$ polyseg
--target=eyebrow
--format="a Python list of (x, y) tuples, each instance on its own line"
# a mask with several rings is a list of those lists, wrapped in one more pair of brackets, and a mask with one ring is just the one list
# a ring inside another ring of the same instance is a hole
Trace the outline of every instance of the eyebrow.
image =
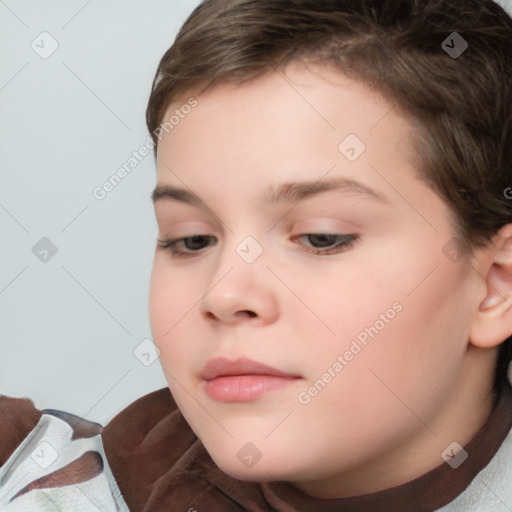
[[(263, 205), (278, 204), (276, 203), (298, 201), (316, 196), (322, 193), (335, 191), (352, 192), (367, 198), (373, 199), (383, 203), (389, 203), (389, 198), (358, 181), (346, 178), (338, 177), (326, 180), (318, 181), (288, 182), (277, 185), (268, 189), (263, 197)], [(172, 200), (204, 208), (205, 204), (199, 196), (192, 191), (168, 185), (161, 185), (156, 187), (152, 194), (152, 199), (153, 203), (163, 200)]]

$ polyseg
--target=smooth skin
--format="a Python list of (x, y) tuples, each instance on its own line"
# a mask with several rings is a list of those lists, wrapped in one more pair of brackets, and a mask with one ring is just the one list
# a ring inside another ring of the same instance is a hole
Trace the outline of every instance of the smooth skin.
[[(195, 97), (198, 105), (160, 140), (157, 156), (157, 186), (176, 186), (195, 193), (203, 202), (197, 205), (165, 198), (154, 202), (159, 240), (204, 236), (179, 242), (174, 248), (184, 256), (156, 244), (149, 299), (152, 333), (168, 385), (183, 415), (219, 467), (237, 479), (255, 481), (284, 480), (313, 497), (329, 498), (361, 495), (405, 483), (444, 463), (441, 454), (453, 441), (465, 445), (483, 425), (491, 412), (493, 375), (498, 345), (512, 333), (512, 225), (504, 226), (488, 248), (476, 250), (474, 257), (452, 261), (442, 250), (453, 237), (447, 205), (418, 177), (418, 164), (411, 142), (416, 125), (376, 92), (329, 67), (294, 62), (283, 72), (272, 72), (242, 85), (220, 84)], [(209, 359), (220, 356), (233, 360), (244, 356), (301, 377), (247, 404), (218, 402), (206, 395), (199, 373)], [(325, 387), (303, 405), (297, 395), (308, 389), (349, 349), (352, 341), (397, 302), (403, 307)], [(341, 177), (362, 184), (304, 198), (267, 204), (264, 197), (283, 182), (322, 181)], [(347, 135), (355, 134), (367, 148), (353, 163), (338, 148)], [(244, 261), (235, 249), (250, 235), (264, 251), (252, 264)], [(250, 441), (262, 455), (255, 465), (248, 468), (236, 455)], [(194, 94), (192, 90), (173, 102), (164, 116), (165, 120)], [(335, 248), (348, 238), (306, 235), (357, 235), (354, 243)], [(380, 199), (361, 190), (371, 188)]]

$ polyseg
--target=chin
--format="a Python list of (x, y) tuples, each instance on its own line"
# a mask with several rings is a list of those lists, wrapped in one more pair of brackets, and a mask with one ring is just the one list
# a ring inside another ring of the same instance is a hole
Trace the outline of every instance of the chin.
[[(258, 458), (258, 455), (254, 448), (245, 446), (246, 447), (234, 452), (224, 450), (222, 453), (208, 452), (217, 466), (225, 473), (239, 480), (261, 482), (279, 480), (287, 480), (296, 476), (296, 466), (285, 461), (277, 459), (275, 454), (265, 457), (265, 454), (260, 452), (262, 458)], [(229, 454), (233, 452), (233, 457)]]
[(275, 477), (272, 477), (264, 471), (258, 471), (254, 468), (250, 469), (245, 469), (236, 468), (236, 470), (233, 468), (220, 468), (223, 472), (227, 474), (233, 478), (243, 481), (252, 482), (259, 482), (272, 481), (279, 478)]

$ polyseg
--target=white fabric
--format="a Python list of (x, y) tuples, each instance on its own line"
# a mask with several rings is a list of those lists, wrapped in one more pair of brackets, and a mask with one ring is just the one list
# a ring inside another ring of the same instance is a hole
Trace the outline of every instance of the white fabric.
[[(39, 422), (0, 469), (0, 511), (11, 512), (65, 512), (69, 511), (94, 512), (129, 512), (108, 464), (100, 434), (93, 437), (71, 440), (72, 430), (69, 424), (54, 416), (43, 413)], [(512, 429), (490, 463), (478, 474), (466, 490), (448, 505), (437, 510), (437, 512), (512, 512)], [(9, 503), (10, 499), (28, 484), (39, 478), (49, 474), (77, 459), (87, 451), (97, 451), (103, 459), (104, 467), (102, 473), (90, 480), (82, 483), (62, 487), (32, 490)], [(48, 443), (58, 453), (58, 457), (46, 470), (37, 464), (33, 457), (43, 442)]]
[[(481, 471), (476, 476), (466, 490), (450, 503), (446, 506), (438, 510), (438, 512), (512, 512), (512, 430), (511, 430), (498, 451), (488, 465)], [(471, 455), (469, 452), (467, 461)]]
[[(13, 512), (32, 512), (36, 511), (53, 512), (71, 511), (90, 512), (130, 512), (114, 479), (106, 458), (100, 434), (93, 437), (71, 440), (73, 431), (69, 424), (53, 415), (43, 414), (39, 422), (0, 469), (0, 511)], [(103, 471), (97, 476), (88, 481), (77, 484), (54, 488), (34, 489), (17, 498), (11, 504), (9, 500), (28, 484), (57, 470), (82, 456), (86, 451), (97, 451), (101, 456), (104, 464)], [(46, 469), (36, 462), (36, 453), (47, 455), (45, 465), (57, 455), (56, 459)]]

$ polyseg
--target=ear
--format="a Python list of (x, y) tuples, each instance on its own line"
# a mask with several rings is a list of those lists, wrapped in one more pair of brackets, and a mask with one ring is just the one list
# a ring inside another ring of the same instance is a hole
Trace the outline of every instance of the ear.
[(469, 336), (470, 344), (480, 348), (489, 348), (496, 347), (512, 335), (512, 224), (508, 224), (499, 230), (495, 238), (493, 246), (489, 251), (490, 262), (486, 266), (487, 274), (485, 275), (487, 290), (486, 295), (474, 317)]

